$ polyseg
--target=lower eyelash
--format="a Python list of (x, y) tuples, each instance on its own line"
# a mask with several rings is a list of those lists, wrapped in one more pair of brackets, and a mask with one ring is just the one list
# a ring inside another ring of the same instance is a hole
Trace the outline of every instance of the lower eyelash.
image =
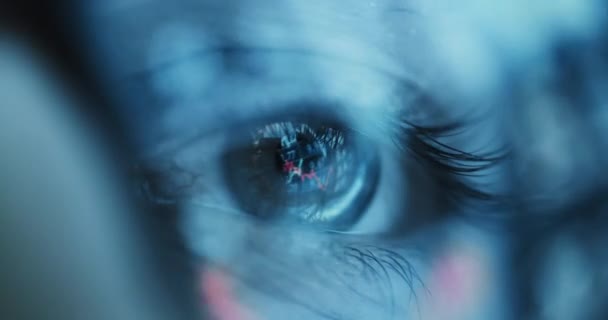
[[(395, 275), (401, 280), (404, 285), (408, 287), (414, 299), (417, 300), (416, 292), (418, 286), (425, 288), (421, 278), (416, 271), (412, 263), (407, 260), (400, 254), (393, 250), (374, 245), (344, 245), (344, 255), (354, 259), (367, 269), (377, 275), (389, 285), (391, 292), (393, 283), (390, 278), (391, 273)], [(392, 306), (395, 302), (391, 301)]]
[[(389, 249), (380, 244), (366, 244), (360, 241), (352, 242), (343, 235), (332, 235), (316, 233), (308, 233), (308, 237), (322, 237), (312, 241), (321, 241), (316, 250), (297, 252), (297, 247), (287, 248), (273, 244), (252, 244), (247, 247), (248, 256), (237, 265), (231, 263), (226, 266), (230, 274), (234, 276), (239, 283), (256, 295), (268, 296), (281, 305), (285, 304), (302, 308), (322, 319), (343, 319), (344, 315), (336, 313), (331, 305), (324, 305), (325, 301), (316, 293), (336, 293), (342, 290), (355, 301), (360, 301), (377, 311), (393, 315), (403, 311), (397, 308), (418, 307), (418, 292), (428, 292), (412, 263), (396, 250)], [(404, 299), (397, 292), (408, 293)], [(290, 241), (276, 241), (280, 243), (290, 243)], [(206, 261), (210, 260), (201, 252)]]
[[(352, 310), (337, 310), (322, 296), (342, 293), (344, 298), (359, 303), (374, 314), (400, 314), (404, 308), (417, 307), (419, 294), (428, 292), (416, 269), (425, 263), (410, 245), (402, 241), (389, 242), (375, 237), (364, 237), (345, 234), (300, 230), (267, 224), (253, 220), (244, 221), (242, 215), (225, 215), (197, 203), (190, 218), (206, 222), (202, 224), (186, 219), (187, 212), (181, 214), (192, 229), (189, 237), (184, 236), (185, 246), (189, 247), (194, 261), (201, 259), (205, 265), (219, 266), (232, 276), (240, 294), (245, 294), (244, 304), (252, 298), (270, 299), (270, 306), (264, 303), (259, 306), (302, 309), (320, 319), (360, 319), (344, 315)], [(232, 241), (223, 241), (221, 237), (229, 237)], [(226, 248), (229, 244), (239, 248)], [(221, 230), (216, 226), (224, 226)], [(206, 244), (201, 246), (198, 242)]]

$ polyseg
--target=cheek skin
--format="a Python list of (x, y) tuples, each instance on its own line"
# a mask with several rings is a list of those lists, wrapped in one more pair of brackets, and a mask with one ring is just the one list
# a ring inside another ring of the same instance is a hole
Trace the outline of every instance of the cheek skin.
[(203, 301), (203, 305), (207, 306), (209, 312), (214, 320), (256, 320), (259, 319), (253, 316), (253, 312), (238, 302), (232, 290), (232, 285), (230, 277), (221, 270), (210, 268), (201, 271), (200, 282), (200, 288)]
[(489, 262), (482, 250), (470, 245), (452, 247), (440, 255), (433, 264), (429, 275), (428, 288), (431, 294), (428, 306), (431, 319), (465, 319), (484, 302), (488, 284), (492, 282)]

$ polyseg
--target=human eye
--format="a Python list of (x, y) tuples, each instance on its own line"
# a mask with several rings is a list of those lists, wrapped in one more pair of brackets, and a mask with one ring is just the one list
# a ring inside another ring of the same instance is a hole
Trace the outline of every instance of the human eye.
[(338, 124), (320, 122), (318, 117), (301, 121), (297, 116), (292, 120), (272, 122), (246, 130), (246, 135), (242, 136), (243, 143), (228, 151), (223, 158), (223, 167), (228, 187), (239, 208), (260, 218), (278, 221), (292, 221), (298, 223), (322, 225), (331, 230), (341, 231), (350, 229), (359, 219), (374, 195), (377, 185), (379, 165), (375, 149), (353, 130)]
[[(309, 46), (289, 46), (279, 41), (269, 44), (229, 42), (198, 35), (199, 29), (183, 24), (168, 24), (151, 35), (147, 64), (139, 69), (120, 64), (121, 68), (138, 69), (115, 82), (115, 95), (123, 102), (125, 118), (133, 123), (131, 135), (138, 144), (134, 175), (140, 195), (177, 223), (166, 226), (177, 229), (188, 252), (188, 261), (200, 269), (203, 280), (215, 268), (229, 275), (245, 304), (270, 318), (288, 310), (305, 318), (312, 313), (321, 317), (367, 318), (396, 312), (414, 314), (418, 303), (411, 296), (427, 297), (423, 277), (433, 277), (429, 256), (450, 242), (449, 231), (432, 238), (433, 231), (448, 222), (465, 221), (463, 212), (491, 208), (493, 212), (506, 209), (497, 194), (504, 149), (491, 125), (481, 126), (477, 117), (468, 118), (458, 105), (441, 100), (441, 95), (403, 73), (383, 65), (383, 58), (347, 41), (345, 47), (363, 50), (356, 55)], [(339, 295), (354, 303), (364, 302), (359, 309), (342, 308), (335, 300)]]
[[(192, 136), (176, 142), (144, 160), (141, 167), (148, 171), (147, 177), (164, 177), (159, 179), (142, 179), (142, 191), (153, 203), (186, 203), (208, 207), (219, 207), (263, 221), (288, 227), (305, 228), (327, 232), (397, 237), (402, 236), (402, 232), (444, 218), (470, 204), (488, 203), (495, 200), (491, 192), (476, 185), (475, 180), (486, 176), (488, 170), (497, 166), (504, 155), (503, 147), (495, 145), (476, 153), (465, 152), (443, 141), (444, 137), (456, 135), (456, 131), (466, 131), (467, 124), (450, 120), (445, 112), (435, 122), (425, 113), (442, 112), (438, 105), (412, 84), (393, 78), (380, 83), (394, 85), (400, 95), (416, 96), (408, 106), (395, 105), (396, 111), (383, 113), (383, 105), (374, 103), (398, 100), (394, 93), (363, 106), (346, 93), (332, 100), (311, 93), (305, 98), (290, 99), (274, 104), (271, 93), (264, 107), (238, 103), (235, 109), (248, 116), (235, 117), (210, 131), (194, 130)], [(273, 58), (247, 51), (231, 58), (252, 61), (251, 54), (264, 63), (274, 63)], [(337, 69), (374, 73), (359, 66), (350, 66)], [(243, 84), (242, 80), (234, 84), (239, 89)], [(417, 109), (416, 118), (410, 114)], [(335, 65), (343, 62), (329, 61)]]

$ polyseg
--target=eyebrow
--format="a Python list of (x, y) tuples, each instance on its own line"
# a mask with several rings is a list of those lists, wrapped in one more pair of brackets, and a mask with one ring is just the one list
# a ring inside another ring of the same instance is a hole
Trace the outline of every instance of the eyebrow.
[(209, 47), (224, 46), (228, 43), (245, 47), (279, 47), (296, 49), (313, 47), (321, 51), (344, 58), (366, 60), (378, 67), (385, 64), (384, 70), (396, 73), (407, 64), (407, 58), (418, 54), (403, 47), (420, 49), (423, 41), (412, 32), (420, 29), (411, 4), (388, 0), (363, 2), (355, 1), (345, 7), (342, 1), (308, 1), (304, 3), (296, 1), (277, 1), (275, 6), (244, 0), (221, 3), (210, 1), (187, 1), (175, 4), (159, 3), (155, 1), (137, 1), (130, 5), (119, 2), (120, 6), (113, 9), (116, 5), (98, 5), (86, 10), (86, 23), (92, 26), (97, 35), (111, 39), (113, 45), (121, 48), (120, 59), (127, 61), (122, 68), (144, 69), (142, 63), (145, 58), (145, 45), (164, 29), (177, 25), (188, 28), (200, 43), (210, 40)]

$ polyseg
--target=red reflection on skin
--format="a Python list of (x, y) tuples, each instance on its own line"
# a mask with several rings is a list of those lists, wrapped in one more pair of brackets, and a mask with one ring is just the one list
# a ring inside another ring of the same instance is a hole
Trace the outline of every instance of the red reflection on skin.
[(238, 302), (232, 290), (232, 285), (229, 276), (220, 270), (216, 269), (204, 269), (201, 275), (201, 286), (204, 303), (215, 320), (254, 320), (258, 319), (253, 316), (253, 312)]
[(490, 282), (488, 271), (489, 266), (486, 259), (480, 251), (468, 246), (454, 248), (439, 258), (432, 269), (429, 286), (432, 296), (432, 300), (429, 304), (433, 306), (435, 317), (446, 319), (461, 319), (478, 305), (483, 299), (484, 293), (489, 280)]

